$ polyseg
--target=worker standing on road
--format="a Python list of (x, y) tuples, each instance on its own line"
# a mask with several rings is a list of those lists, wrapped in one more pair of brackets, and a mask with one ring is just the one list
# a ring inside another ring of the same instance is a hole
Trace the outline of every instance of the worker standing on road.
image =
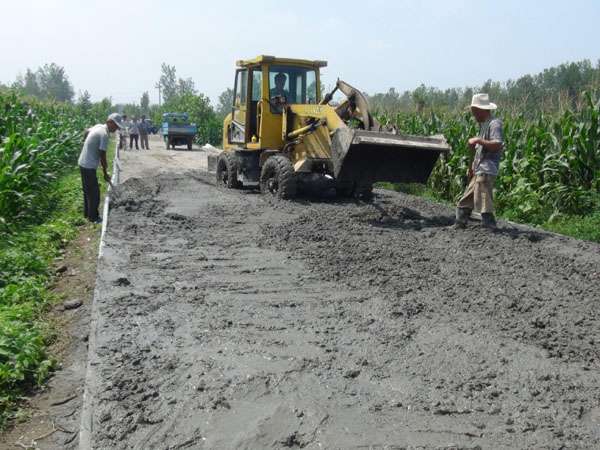
[(149, 150), (148, 136), (149, 130), (149, 125), (146, 119), (146, 115), (142, 115), (141, 120), (139, 124), (139, 133), (140, 137), (141, 147), (143, 149)]
[(135, 142), (136, 151), (137, 150), (139, 150), (138, 142), (139, 132), (139, 124), (137, 118), (134, 117), (131, 122), (130, 125), (129, 129), (130, 141), (130, 149), (133, 149), (133, 143)]
[(127, 150), (127, 130), (126, 126), (127, 122), (127, 116), (123, 114), (122, 118), (124, 126), (118, 130), (119, 140), (118, 149), (121, 150)]
[(104, 180), (110, 183), (110, 176), (108, 172), (106, 153), (108, 145), (109, 136), (109, 132), (113, 132), (124, 127), (122, 118), (117, 112), (109, 115), (105, 124), (98, 124), (92, 127), (86, 132), (86, 136), (78, 162), (81, 174), (83, 191), (84, 217), (94, 223), (101, 223), (102, 219), (99, 215), (100, 192), (96, 173), (99, 164), (102, 166)]
[(473, 209), (480, 211), (482, 219), (482, 225), (487, 228), (495, 229), (497, 227), (494, 215), (493, 198), (493, 190), (504, 146), (502, 121), (491, 114), (497, 107), (494, 103), (490, 102), (488, 94), (481, 93), (473, 96), (470, 110), (480, 127), (479, 135), (469, 139), (468, 144), (470, 149), (475, 151), (475, 156), (469, 171), (470, 183), (457, 205), (455, 228), (465, 228), (471, 213)]

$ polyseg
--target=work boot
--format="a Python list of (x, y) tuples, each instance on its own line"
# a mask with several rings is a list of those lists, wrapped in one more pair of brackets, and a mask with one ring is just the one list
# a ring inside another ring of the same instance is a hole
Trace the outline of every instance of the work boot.
[(453, 226), (454, 229), (462, 229), (466, 228), (468, 221), (469, 218), (471, 214), (471, 209), (467, 208), (456, 208), (456, 217), (455, 222)]
[(493, 213), (483, 213), (481, 214), (482, 220), (482, 226), (486, 228), (494, 230), (497, 229), (497, 224)]

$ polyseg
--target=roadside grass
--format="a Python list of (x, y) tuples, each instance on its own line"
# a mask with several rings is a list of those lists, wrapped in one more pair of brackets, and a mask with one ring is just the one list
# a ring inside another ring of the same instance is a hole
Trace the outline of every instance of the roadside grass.
[(378, 188), (395, 191), (426, 198), (430, 200), (450, 206), (450, 202), (437, 195), (432, 189), (425, 185), (417, 183), (395, 183), (382, 182), (376, 183), (375, 187)]
[[(47, 348), (56, 336), (56, 332), (45, 319), (45, 314), (53, 304), (61, 300), (51, 290), (56, 274), (56, 261), (64, 252), (65, 246), (79, 234), (83, 227), (93, 228), (98, 226), (87, 223), (82, 216), (82, 196), (79, 170), (76, 165), (49, 184), (39, 208), (35, 223), (23, 224), (19, 231), (0, 236), (0, 429), (4, 428), (9, 421), (18, 417), (19, 402), (37, 386), (43, 383), (56, 365), (55, 359), (47, 353)], [(109, 160), (114, 152), (114, 140), (110, 141)]]
[(600, 242), (600, 209), (590, 215), (584, 216), (559, 216), (542, 224), (542, 228), (546, 229), (553, 232), (570, 236), (577, 238), (596, 242)]
[[(561, 234), (583, 240), (596, 242), (600, 242), (600, 209), (596, 209), (588, 215), (576, 215), (558, 214), (553, 216), (549, 212), (535, 216), (530, 217), (531, 220), (523, 219), (522, 214), (510, 210), (498, 212), (498, 216), (505, 219), (538, 227), (556, 233)], [(414, 183), (377, 183), (375, 187), (413, 195), (421, 197), (452, 207), (455, 205), (438, 195), (429, 187), (425, 185)]]

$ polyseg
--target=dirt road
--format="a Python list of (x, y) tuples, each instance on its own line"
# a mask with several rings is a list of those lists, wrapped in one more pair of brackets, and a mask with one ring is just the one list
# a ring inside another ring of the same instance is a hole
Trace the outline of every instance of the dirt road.
[[(450, 230), (451, 210), (414, 197), (379, 190), (372, 204), (306, 199), (290, 202), (269, 201), (252, 191), (223, 191), (213, 186), (212, 177), (199, 170), (158, 175), (148, 170), (143, 178), (130, 177), (120, 187), (110, 215), (104, 255), (100, 262), (95, 297), (97, 312), (90, 384), (92, 421), (91, 436), (94, 448), (140, 449), (295, 448), (596, 448), (600, 447), (600, 317), (600, 246), (510, 226), (495, 234), (474, 226), (465, 231)], [(153, 166), (147, 154), (138, 153), (123, 163)]]

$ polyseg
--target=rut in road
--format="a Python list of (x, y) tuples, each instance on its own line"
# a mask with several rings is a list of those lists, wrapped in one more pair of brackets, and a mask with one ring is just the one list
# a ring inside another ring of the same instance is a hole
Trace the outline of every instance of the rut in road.
[(489, 448), (556, 447), (566, 444), (588, 449), (600, 445), (599, 323), (597, 300), (600, 296), (600, 246), (515, 227), (494, 234), (475, 227), (463, 232), (449, 229), (451, 211), (414, 197), (379, 190), (372, 204), (321, 200), (269, 201), (251, 191), (222, 191), (211, 185), (203, 173), (189, 175), (165, 175), (152, 179), (131, 179), (121, 186), (110, 215), (105, 256), (99, 266), (96, 301), (99, 313), (94, 388), (94, 442), (98, 448), (357, 448), (370, 445), (422, 446), (426, 448), (451, 445)]

